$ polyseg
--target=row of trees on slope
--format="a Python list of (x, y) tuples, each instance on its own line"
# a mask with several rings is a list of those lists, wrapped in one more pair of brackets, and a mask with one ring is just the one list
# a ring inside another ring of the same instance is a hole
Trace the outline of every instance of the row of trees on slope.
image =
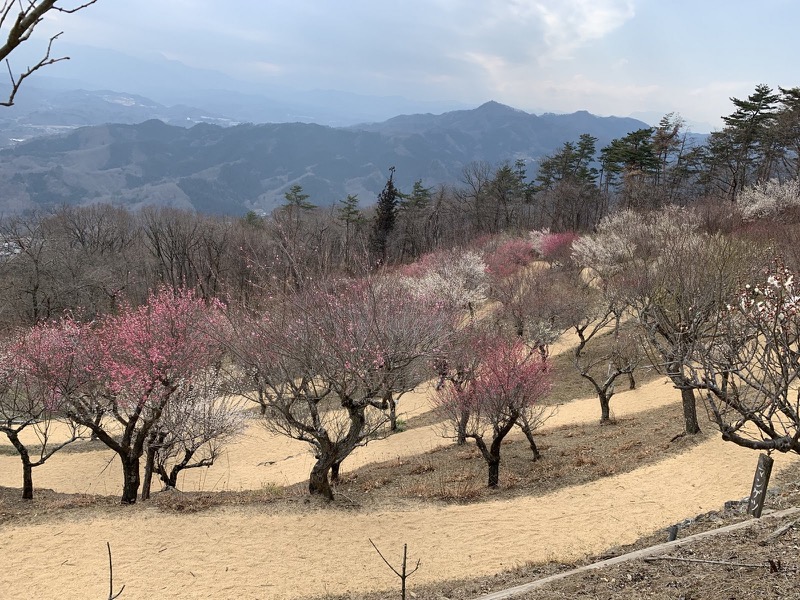
[[(135, 502), (140, 486), (140, 463), (144, 461), (143, 497), (148, 495), (153, 472), (173, 488), (182, 469), (211, 465), (223, 442), (243, 429), (246, 415), (232, 395), (239, 391), (260, 404), (262, 420), (272, 431), (308, 442), (316, 458), (308, 491), (331, 499), (341, 463), (357, 447), (390, 432), (396, 424), (398, 399), (435, 374), (440, 378), (435, 400), (458, 442), (474, 439), (489, 467), (489, 485), (498, 485), (501, 441), (516, 425), (528, 436), (534, 458), (539, 457), (532, 433), (548, 414), (541, 402), (551, 388), (548, 347), (562, 332), (573, 331), (579, 343), (572, 351), (574, 366), (599, 397), (601, 422), (611, 422), (610, 402), (620, 377), (634, 385), (634, 372), (645, 357), (671, 379), (683, 404), (685, 433), (700, 432), (694, 394), (701, 389), (712, 418), (726, 439), (755, 448), (797, 451), (798, 422), (793, 390), (799, 328), (792, 270), (766, 260), (773, 250), (735, 236), (703, 232), (689, 209), (670, 208), (648, 213), (623, 211), (604, 220), (593, 237), (535, 232), (526, 238), (493, 238), (480, 247), (436, 252), (407, 267), (364, 278), (326, 278), (280, 294), (266, 294), (226, 306), (186, 289), (161, 288), (140, 306), (121, 303), (118, 309), (87, 322), (68, 317), (21, 329), (5, 347), (0, 426), (22, 457), (26, 497), (32, 494), (31, 468), (47, 459), (60, 444), (47, 444), (50, 418), (66, 417), (74, 440), (85, 429), (119, 455), (124, 474), (123, 501)], [(40, 433), (39, 459), (34, 461), (20, 434), (28, 427)]]
[[(457, 362), (454, 348), (469, 349), (470, 374), (454, 392), (470, 421), (463, 425), (463, 436), (473, 438), (485, 451), (491, 486), (498, 483), (500, 441), (518, 422), (533, 423), (526, 411), (547, 393), (547, 368), (542, 356), (525, 351), (516, 343), (495, 335), (490, 345), (478, 344), (473, 328), (464, 331), (459, 325), (468, 309), (404, 284), (402, 278), (385, 276), (353, 280), (333, 279), (289, 295), (262, 298), (258, 305), (223, 306), (200, 298), (191, 291), (162, 288), (139, 307), (124, 304), (119, 311), (86, 323), (65, 317), (20, 331), (10, 343), (0, 394), (0, 427), (20, 454), (23, 463), (24, 497), (32, 497), (32, 469), (86, 431), (117, 454), (123, 468), (123, 503), (135, 503), (140, 487), (143, 499), (149, 495), (151, 475), (156, 472), (166, 486), (174, 487), (180, 470), (212, 464), (222, 443), (243, 430), (246, 414), (232, 395), (238, 391), (261, 404), (260, 419), (270, 430), (308, 443), (316, 459), (309, 481), (309, 492), (332, 498), (331, 482), (338, 479), (339, 466), (355, 448), (390, 432), (396, 425), (396, 406), (401, 396), (433, 376), (443, 361)], [(72, 435), (64, 442), (50, 444), (49, 430), (54, 420), (67, 421)], [(30, 460), (31, 450), (22, 441), (26, 430), (37, 432), (39, 460)], [(501, 418), (506, 430), (494, 436), (487, 449), (482, 436)]]

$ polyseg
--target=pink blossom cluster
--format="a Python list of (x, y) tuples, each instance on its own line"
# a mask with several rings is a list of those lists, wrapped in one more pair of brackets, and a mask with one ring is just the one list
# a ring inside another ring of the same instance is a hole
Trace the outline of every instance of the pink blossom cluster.
[(205, 302), (189, 290), (174, 291), (162, 288), (150, 294), (147, 304), (139, 307), (124, 305), (118, 314), (104, 316), (95, 323), (84, 324), (67, 317), (55, 322), (41, 323), (21, 338), (13, 350), (26, 370), (41, 383), (41, 389), (51, 403), (59, 402), (76, 394), (96, 394), (109, 398), (122, 410), (146, 406), (150, 401), (163, 401), (182, 380), (220, 358), (222, 349), (218, 336), (220, 317), (219, 305)]
[(492, 251), (487, 252), (484, 256), (484, 260), (487, 266), (487, 271), (492, 275), (496, 277), (507, 277), (514, 274), (523, 267), (531, 263), (535, 257), (535, 252), (532, 242), (522, 239), (517, 238), (502, 242)]
[(540, 253), (543, 258), (549, 261), (557, 260), (562, 261), (566, 260), (570, 257), (573, 242), (581, 237), (575, 232), (563, 232), (561, 233), (550, 233), (542, 237), (540, 248)]
[(532, 351), (519, 339), (509, 340), (500, 336), (480, 335), (473, 339), (473, 351), (478, 361), (471, 379), (462, 386), (443, 386), (438, 393), (437, 401), (449, 413), (469, 413), (472, 418), (490, 423), (502, 415), (512, 412), (520, 413), (540, 401), (549, 394), (552, 385), (549, 364), (540, 353)]

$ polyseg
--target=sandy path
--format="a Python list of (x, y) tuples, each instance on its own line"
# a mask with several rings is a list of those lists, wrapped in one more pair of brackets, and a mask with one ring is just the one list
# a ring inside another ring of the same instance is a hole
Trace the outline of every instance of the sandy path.
[[(69, 514), (38, 525), (0, 527), (0, 598), (11, 600), (26, 598), (86, 599), (107, 597), (105, 541), (112, 542), (117, 582), (128, 585), (122, 598), (265, 598), (276, 599), (343, 593), (351, 589), (395, 589), (396, 582), (369, 545), (371, 537), (388, 556), (396, 559), (404, 541), (423, 565), (411, 584), (492, 573), (529, 561), (573, 557), (627, 542), (695, 514), (718, 508), (724, 501), (748, 495), (757, 454), (714, 438), (683, 454), (631, 472), (535, 498), (520, 498), (462, 506), (431, 507), (423, 505), (403, 510), (354, 512), (334, 509), (301, 512), (257, 506), (220, 508), (200, 514), (166, 514), (140, 507), (95, 517)], [(254, 489), (270, 483), (285, 484), (306, 480), (313, 460), (304, 444), (272, 435), (255, 425), (212, 469), (194, 472), (182, 482), (183, 489)], [(33, 472), (35, 485), (59, 490), (118, 494), (121, 476), (117, 464), (105, 450), (78, 454), (59, 454)], [(357, 450), (343, 466), (351, 470), (368, 462), (414, 455), (445, 443), (434, 426), (409, 430)], [(676, 390), (662, 379), (615, 396), (611, 406), (617, 417), (679, 401)], [(546, 426), (595, 423), (600, 413), (596, 397), (564, 404)], [(426, 389), (403, 397), (399, 409), (407, 418), (430, 409)], [(19, 459), (13, 456), (0, 456), (0, 485), (19, 486)], [(792, 457), (777, 456), (776, 470), (786, 467)]]
[[(467, 506), (419, 507), (413, 510), (357, 513), (337, 510), (310, 510), (306, 513), (266, 513), (257, 507), (213, 510), (199, 515), (158, 514), (155, 510), (126, 514), (123, 508), (113, 515), (76, 521), (66, 518), (39, 525), (2, 528), (3, 567), (0, 571), (0, 586), (5, 598), (102, 598), (106, 592), (104, 542), (113, 543), (117, 581), (127, 583), (126, 595), (137, 598), (289, 598), (359, 589), (391, 589), (395, 583), (368, 544), (369, 537), (393, 557), (408, 542), (413, 556), (421, 558), (424, 564), (413, 583), (491, 573), (525, 562), (572, 557), (625, 542), (688, 516), (719, 507), (726, 500), (747, 495), (756, 459), (755, 454), (714, 438), (684, 454), (638, 470), (537, 498), (525, 498)], [(788, 457), (778, 456), (778, 470), (788, 464)], [(18, 581), (26, 581), (23, 589), (12, 587)]]

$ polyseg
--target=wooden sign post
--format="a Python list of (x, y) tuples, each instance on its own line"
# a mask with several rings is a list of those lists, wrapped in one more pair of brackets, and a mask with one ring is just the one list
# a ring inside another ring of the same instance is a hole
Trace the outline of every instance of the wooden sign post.
[(766, 454), (760, 454), (754, 478), (748, 506), (747, 512), (756, 518), (760, 518), (762, 512), (772, 468), (774, 461), (771, 457)]

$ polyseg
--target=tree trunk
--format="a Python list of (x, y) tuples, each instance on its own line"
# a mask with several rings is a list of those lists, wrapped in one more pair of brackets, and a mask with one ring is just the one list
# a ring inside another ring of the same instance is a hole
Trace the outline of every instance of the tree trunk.
[(685, 425), (685, 433), (691, 435), (699, 434), (701, 431), (698, 420), (696, 408), (696, 402), (694, 392), (692, 389), (686, 388), (682, 388), (681, 391), (683, 410)]
[(384, 396), (383, 400), (387, 405), (389, 409), (390, 432), (397, 432), (397, 418), (396, 403), (393, 395), (391, 391), (388, 391)]
[(22, 461), (23, 463), (23, 491), (22, 498), (26, 500), (32, 500), (33, 498), (32, 464), (28, 458), (24, 456)]
[(31, 463), (29, 452), (19, 438), (18, 433), (10, 430), (5, 430), (7, 437), (17, 451), (21, 459), (23, 467), (23, 493), (22, 498), (28, 500), (33, 499), (33, 494), (32, 471), (33, 466)]
[(541, 456), (536, 445), (531, 428), (527, 422), (523, 422), (521, 428), (527, 439), (531, 450), (533, 455), (533, 461), (540, 460)]
[(331, 474), (330, 478), (332, 483), (339, 483), (340, 462), (338, 461), (333, 463), (331, 467)]
[(140, 464), (139, 458), (130, 458), (120, 455), (123, 471), (123, 476), (124, 480), (123, 487), (123, 491), (121, 501), (122, 504), (135, 504), (137, 500), (137, 496), (140, 483), (140, 474), (139, 470)]
[(147, 448), (146, 457), (145, 469), (142, 482), (141, 497), (142, 501), (148, 500), (150, 496), (151, 485), (152, 481), (152, 476), (154, 468), (155, 457), (157, 449), (153, 444)]
[(500, 457), (499, 455), (488, 460), (487, 459), (488, 467), (488, 488), (497, 488), (499, 483), (499, 477)]
[(458, 423), (457, 440), (457, 445), (461, 446), (466, 443), (466, 429), (469, 419), (469, 412), (465, 411), (461, 416)]
[(309, 482), (309, 493), (312, 495), (320, 495), (331, 502), (334, 498), (328, 477), (328, 474), (332, 466), (331, 462), (323, 462), (322, 459), (318, 459), (311, 471)]
[(599, 398), (601, 407), (601, 417), (600, 424), (603, 425), (611, 424), (612, 421), (610, 415), (610, 398), (605, 394), (599, 394)]
[(100, 428), (104, 414), (104, 410), (98, 407), (96, 409), (94, 421), (94, 429), (93, 427), (90, 439), (91, 441), (95, 441), (99, 439), (97, 435), (96, 430)]

